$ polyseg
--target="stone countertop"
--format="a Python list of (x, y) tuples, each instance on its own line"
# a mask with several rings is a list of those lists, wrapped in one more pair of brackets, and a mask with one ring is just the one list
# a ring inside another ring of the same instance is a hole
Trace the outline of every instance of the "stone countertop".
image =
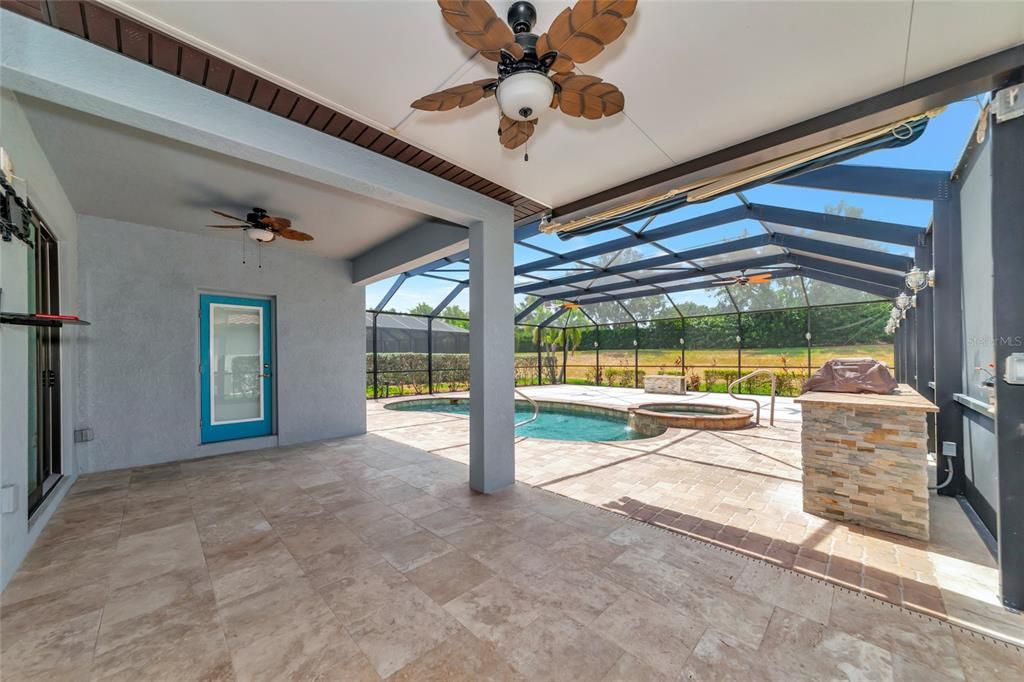
[(793, 402), (838, 407), (848, 406), (853, 408), (862, 407), (895, 408), (901, 410), (918, 410), (926, 412), (939, 412), (938, 407), (922, 396), (908, 385), (901, 383), (893, 393), (884, 395), (865, 393), (809, 392), (795, 398)]

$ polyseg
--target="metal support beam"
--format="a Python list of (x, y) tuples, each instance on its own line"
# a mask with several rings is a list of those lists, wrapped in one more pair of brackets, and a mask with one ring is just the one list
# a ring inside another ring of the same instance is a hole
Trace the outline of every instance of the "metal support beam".
[(772, 223), (798, 228), (907, 246), (914, 246), (925, 229), (907, 225), (824, 213), (756, 204), (751, 204), (749, 209), (753, 217), (763, 222)]
[[(637, 298), (651, 295), (666, 294), (705, 289), (713, 289), (727, 285), (723, 283), (701, 281), (663, 287), (655, 287), (639, 292), (632, 292), (626, 296), (614, 294), (600, 294), (592, 296), (573, 297), (573, 300), (581, 304), (586, 304), (610, 302), (615, 302), (625, 298)], [(802, 271), (796, 267), (774, 269), (766, 272), (770, 272), (774, 281), (787, 277), (801, 275)], [(746, 273), (750, 276), (756, 275), (759, 271)], [(562, 300), (553, 296), (551, 300)]]
[[(942, 495), (956, 496), (964, 493), (963, 432), (962, 406), (955, 400), (955, 394), (962, 392), (963, 338), (961, 216), (959, 190), (961, 180), (956, 180), (950, 198), (933, 202), (933, 256), (936, 275), (933, 293), (935, 324), (944, 332), (935, 336), (935, 403), (940, 410), (936, 418), (936, 438), (940, 452), (944, 441), (955, 442), (959, 456), (954, 459), (954, 478), (950, 485), (937, 492)], [(941, 481), (946, 475), (946, 458), (938, 457), (937, 474)]]
[(1024, 308), (1018, 295), (1020, 266), (1024, 261), (1024, 232), (1021, 228), (1021, 220), (1024, 215), (1024, 164), (1024, 117), (992, 124), (992, 204), (993, 288), (993, 305), (996, 376), (996, 425), (998, 481), (998, 506), (997, 539), (1001, 599), (1007, 607), (1024, 610), (1024, 384), (1007, 382), (1006, 372), (1011, 355), (1024, 352), (1021, 342), (1024, 337)]
[(543, 321), (537, 326), (540, 328), (546, 328), (552, 323), (567, 312), (568, 312), (569, 308), (564, 307), (560, 307), (558, 310)]
[[(580, 288), (579, 295), (589, 294), (606, 293), (634, 288), (642, 286), (651, 286), (666, 283), (671, 283), (716, 274), (727, 273), (752, 268), (757, 268), (784, 263), (786, 258), (785, 254), (775, 254), (767, 256), (743, 260), (706, 268), (702, 270), (692, 270), (668, 273), (642, 278), (637, 278), (631, 281), (611, 283), (587, 288)], [(564, 298), (569, 292), (563, 292), (556, 295), (549, 296), (548, 298)], [(626, 298), (637, 297), (632, 294)]]
[(591, 271), (567, 276), (543, 282), (526, 284), (516, 288), (516, 293), (525, 293), (592, 280), (605, 276), (618, 274), (622, 275), (638, 271), (647, 270), (672, 264), (713, 256), (726, 254), (767, 245), (771, 240), (770, 235), (764, 234), (683, 251), (672, 254), (609, 267), (596, 271)]
[(450, 291), (448, 295), (431, 311), (430, 316), (431, 318), (436, 317), (441, 314), (446, 307), (463, 291), (468, 287), (468, 283), (463, 282), (459, 284)]
[(788, 261), (803, 268), (852, 278), (875, 284), (899, 289), (903, 284), (903, 278), (898, 275), (813, 257), (794, 254), (788, 255)]
[(690, 233), (709, 228), (749, 218), (749, 211), (743, 205), (680, 221), (641, 233), (585, 247), (554, 257), (518, 266), (515, 271), (517, 275), (550, 267), (556, 267), (568, 261), (591, 258), (646, 243)]
[(843, 245), (832, 242), (791, 235), (776, 234), (772, 236), (772, 243), (785, 248), (845, 260), (853, 264), (866, 264), (893, 270), (899, 273), (904, 273), (913, 267), (913, 259), (908, 256), (903, 256)]
[(535, 310), (545, 302), (543, 299), (537, 298), (529, 304), (521, 311), (516, 316), (514, 321), (518, 324), (524, 320)]
[(817, 189), (932, 201), (949, 196), (950, 181), (948, 172), (839, 164), (777, 181), (778, 184)]
[(385, 295), (373, 309), (378, 312), (382, 311), (408, 278), (406, 274), (400, 274)]
[(879, 296), (883, 298), (892, 298), (898, 294), (898, 290), (893, 288), (879, 285), (852, 278), (814, 270), (801, 268), (800, 273), (804, 277), (837, 285)]

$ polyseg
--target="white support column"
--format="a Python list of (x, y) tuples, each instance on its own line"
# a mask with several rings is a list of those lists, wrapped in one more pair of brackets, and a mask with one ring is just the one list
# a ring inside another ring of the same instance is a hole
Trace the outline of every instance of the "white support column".
[(515, 479), (514, 414), (514, 369), (513, 216), (510, 208), (499, 216), (471, 226), (469, 230), (470, 256), (470, 369), (471, 391), (470, 440), (470, 487), (478, 492), (491, 493), (511, 485)]

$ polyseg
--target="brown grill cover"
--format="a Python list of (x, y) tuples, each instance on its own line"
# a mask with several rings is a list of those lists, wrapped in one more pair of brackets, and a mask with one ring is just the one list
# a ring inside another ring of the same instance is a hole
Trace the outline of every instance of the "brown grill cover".
[(868, 358), (853, 358), (849, 359), (834, 359), (828, 361), (810, 377), (803, 387), (804, 392), (817, 391), (832, 392), (888, 394), (895, 390), (898, 385), (887, 367), (878, 361)]

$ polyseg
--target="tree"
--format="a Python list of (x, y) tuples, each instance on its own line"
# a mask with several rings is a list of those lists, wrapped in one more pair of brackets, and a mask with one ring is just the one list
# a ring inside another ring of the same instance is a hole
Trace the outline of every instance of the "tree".
[(861, 207), (858, 207), (847, 204), (845, 200), (839, 200), (836, 205), (826, 205), (823, 211), (827, 214), (855, 218), (862, 218), (865, 210)]
[(409, 314), (424, 315), (429, 315), (433, 311), (433, 307), (425, 302), (420, 302), (408, 310)]

